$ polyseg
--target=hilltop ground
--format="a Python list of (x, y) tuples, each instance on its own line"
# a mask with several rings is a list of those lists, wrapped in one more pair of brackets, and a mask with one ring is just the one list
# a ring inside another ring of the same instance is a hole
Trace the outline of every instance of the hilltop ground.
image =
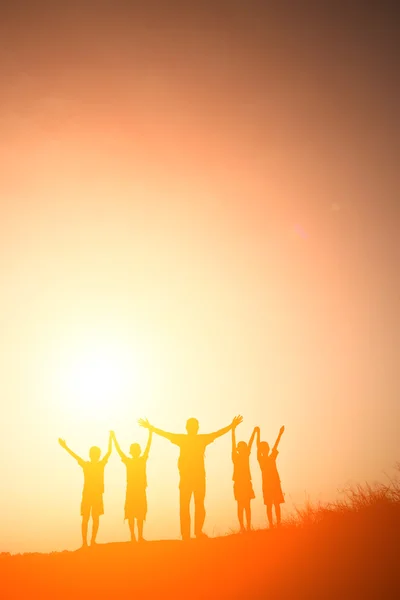
[(176, 541), (149, 542), (134, 546), (126, 543), (106, 544), (84, 551), (55, 553), (51, 554), (0, 555), (0, 597), (5, 600), (18, 599), (48, 599), (113, 598), (214, 599), (326, 599), (394, 599), (400, 597), (400, 486), (357, 489), (349, 495), (346, 503), (329, 507), (307, 508), (299, 513), (296, 519), (279, 530), (257, 531), (244, 535), (234, 535), (201, 541), (182, 542)]

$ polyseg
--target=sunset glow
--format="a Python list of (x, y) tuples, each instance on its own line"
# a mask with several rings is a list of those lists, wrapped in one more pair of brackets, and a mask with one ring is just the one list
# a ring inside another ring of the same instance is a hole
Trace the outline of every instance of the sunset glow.
[[(372, 49), (367, 27), (346, 28), (341, 19), (310, 28), (310, 20), (250, 13), (242, 15), (246, 2), (231, 19), (217, 13), (163, 10), (141, 14), (132, 7), (114, 14), (90, 9), (78, 17), (66, 1), (49, 16), (22, 12), (0, 20), (2, 59), (0, 110), (0, 451), (1, 455), (0, 552), (47, 551), (78, 548), (83, 471), (58, 444), (59, 437), (87, 461), (92, 445), (106, 453), (109, 433), (113, 429), (125, 454), (135, 442), (145, 449), (148, 432), (137, 425), (140, 417), (169, 432), (184, 432), (187, 418), (198, 418), (201, 433), (215, 432), (243, 414), (236, 436), (246, 442), (257, 425), (263, 441), (273, 444), (282, 425), (286, 426), (277, 458), (285, 501), (282, 508), (283, 519), (308, 499), (331, 500), (348, 482), (376, 480), (398, 459), (400, 409), (397, 372), (399, 292), (397, 175), (396, 153), (390, 142), (398, 120), (384, 55), (386, 36), (376, 42), (383, 55)], [(146, 536), (150, 540), (179, 538), (178, 447), (155, 435), (148, 460)], [(228, 434), (207, 445), (206, 534), (223, 535), (238, 526), (233, 493), (231, 443)], [(99, 543), (127, 540), (130, 534), (124, 519), (126, 469), (114, 448), (105, 470), (104, 512), (99, 533)], [(253, 449), (250, 464), (255, 497), (252, 501), (253, 526), (266, 526), (260, 469)]]

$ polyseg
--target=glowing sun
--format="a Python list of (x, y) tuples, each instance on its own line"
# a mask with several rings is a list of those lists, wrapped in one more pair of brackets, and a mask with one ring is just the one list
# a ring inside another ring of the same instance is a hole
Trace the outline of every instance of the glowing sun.
[(94, 418), (104, 418), (123, 413), (128, 403), (132, 403), (132, 396), (138, 394), (138, 365), (131, 349), (122, 345), (108, 343), (88, 345), (76, 349), (63, 359), (58, 375), (59, 388), (63, 399), (63, 405), (70, 412), (86, 415), (92, 414)]

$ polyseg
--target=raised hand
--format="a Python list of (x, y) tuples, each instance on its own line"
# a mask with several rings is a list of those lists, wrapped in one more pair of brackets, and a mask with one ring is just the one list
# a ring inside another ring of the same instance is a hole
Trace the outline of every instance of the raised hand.
[(138, 422), (139, 425), (144, 428), (149, 430), (153, 429), (153, 426), (149, 423), (148, 419), (139, 419)]
[(66, 441), (60, 438), (58, 439), (58, 443), (59, 443), (61, 447), (65, 449), (67, 446)]
[(115, 432), (112, 430), (111, 429), (109, 433), (111, 438), (115, 438)]
[(282, 435), (284, 433), (285, 429), (285, 428), (283, 425), (280, 429), (279, 434)]
[(234, 429), (238, 426), (238, 425), (242, 423), (243, 419), (244, 418), (240, 415), (236, 416), (235, 416), (233, 420), (231, 425), (233, 430)]

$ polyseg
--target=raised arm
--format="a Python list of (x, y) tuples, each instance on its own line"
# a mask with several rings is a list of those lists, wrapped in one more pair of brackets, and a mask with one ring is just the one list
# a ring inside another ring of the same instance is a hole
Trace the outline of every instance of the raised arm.
[(152, 437), (153, 433), (152, 429), (149, 429), (149, 432), (147, 444), (143, 455), (145, 459), (147, 459), (149, 455), (151, 445), (152, 441)]
[(256, 427), (253, 431), (249, 441), (248, 446), (249, 454), (250, 454), (254, 440), (256, 433), (257, 429)]
[(104, 456), (102, 460), (102, 462), (107, 463), (109, 459), (112, 452), (112, 449), (113, 433), (111, 430), (109, 434), (109, 439), (107, 452)]
[(61, 447), (65, 449), (71, 457), (72, 456), (79, 464), (83, 464), (85, 461), (79, 456), (75, 453), (67, 446), (66, 441), (60, 438), (59, 437), (58, 441)]
[(257, 454), (257, 458), (259, 461), (260, 457), (260, 429), (259, 427), (255, 427), (254, 432), (256, 436)]
[(243, 416), (239, 415), (232, 420), (231, 424), (217, 431), (210, 434), (210, 438), (215, 439), (224, 435), (229, 432), (229, 431), (235, 429), (243, 420)]
[(231, 430), (232, 432), (232, 449), (231, 453), (232, 459), (234, 462), (237, 455), (236, 435), (236, 428), (234, 427), (233, 426)]
[(273, 448), (273, 451), (277, 451), (278, 446), (283, 433), (285, 429), (283, 425), (280, 429), (279, 433)]
[(145, 428), (149, 430), (149, 431), (167, 439), (173, 443), (177, 443), (177, 442), (181, 436), (180, 434), (177, 434), (164, 431), (155, 427), (151, 425), (147, 419), (138, 419), (140, 420), (138, 422), (140, 426)]
[(123, 452), (121, 449), (119, 444), (116, 438), (115, 432), (113, 431), (111, 432), (110, 432), (112, 439), (112, 440), (117, 451), (122, 460), (126, 460), (128, 458)]

